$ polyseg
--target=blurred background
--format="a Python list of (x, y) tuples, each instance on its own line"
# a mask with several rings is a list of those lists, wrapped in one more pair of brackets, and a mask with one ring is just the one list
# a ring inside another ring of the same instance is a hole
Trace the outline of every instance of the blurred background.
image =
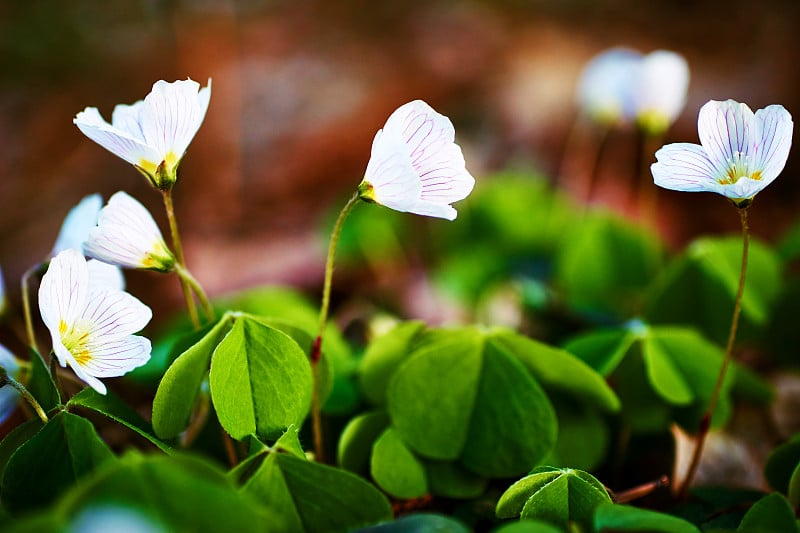
[[(20, 274), (49, 253), (64, 215), (84, 196), (98, 191), (105, 198), (123, 189), (147, 205), (163, 228), (167, 228), (159, 196), (135, 170), (82, 135), (71, 120), (85, 106), (95, 106), (109, 119), (114, 105), (143, 99), (157, 79), (214, 79), (208, 116), (182, 162), (174, 197), (188, 264), (212, 297), (255, 284), (291, 284), (316, 299), (322, 281), (325, 251), (332, 219), (358, 184), (369, 159), (372, 138), (396, 106), (419, 97), (452, 119), (477, 191), (497, 172), (511, 169), (553, 182), (566, 169), (584, 168), (565, 147), (576, 116), (575, 86), (585, 62), (607, 47), (627, 46), (646, 53), (660, 48), (685, 55), (692, 71), (687, 105), (665, 140), (697, 142), (697, 109), (707, 100), (733, 98), (756, 108), (779, 102), (791, 112), (800, 113), (800, 33), (800, 4), (794, 0), (707, 2), (660, 0), (645, 2), (570, 0), (555, 2), (508, 0), (407, 2), (403, 1), (157, 0), (99, 2), (88, 0), (3, 0), (0, 7), (0, 259), (11, 300), (16, 307)], [(738, 217), (722, 197), (658, 190), (658, 231), (674, 249), (697, 236), (738, 231)], [(638, 219), (631, 200), (644, 177), (634, 131), (611, 131), (599, 163), (590, 201)], [(341, 268), (334, 285), (337, 291), (369, 291), (372, 284), (408, 294), (398, 307), (406, 315), (448, 317), (447, 313), (424, 308), (426, 279), (418, 273), (425, 260), (409, 251), (405, 262), (392, 262), (389, 273), (374, 267), (368, 277)], [(795, 148), (781, 177), (757, 199), (751, 222), (755, 234), (769, 242), (799, 219), (796, 177), (800, 163)], [(129, 290), (158, 310), (177, 310), (182, 302), (177, 281), (167, 275), (128, 273)], [(421, 244), (437, 225), (456, 224), (440, 220), (413, 220)], [(470, 198), (456, 205), (462, 217), (470, 212)], [(570, 176), (561, 176), (558, 184), (570, 195)]]

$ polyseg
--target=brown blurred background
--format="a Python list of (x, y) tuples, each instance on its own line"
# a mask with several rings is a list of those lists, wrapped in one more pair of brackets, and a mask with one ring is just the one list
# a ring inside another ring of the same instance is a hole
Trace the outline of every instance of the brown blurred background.
[[(115, 104), (143, 99), (157, 79), (214, 79), (208, 117), (182, 163), (174, 196), (189, 266), (212, 295), (258, 283), (289, 283), (315, 293), (321, 285), (328, 220), (357, 186), (368, 159), (372, 137), (394, 108), (419, 97), (453, 119), (469, 168), (478, 181), (493, 171), (509, 167), (529, 168), (553, 177), (560, 167), (565, 140), (575, 115), (574, 87), (584, 62), (605, 48), (624, 44), (646, 53), (664, 47), (686, 56), (692, 73), (688, 105), (667, 140), (697, 142), (696, 112), (707, 99), (735, 98), (756, 109), (777, 102), (800, 114), (800, 1), (788, 0), (705, 2), (655, 0), (647, 2), (568, 0), (555, 2), (510, 0), (408, 2), (404, 1), (154, 0), (101, 2), (89, 0), (3, 0), (0, 7), (0, 261), (15, 306), (21, 272), (49, 252), (65, 213), (86, 194), (125, 190), (147, 205), (166, 229), (160, 198), (134, 169), (83, 136), (71, 120), (84, 106), (97, 106), (108, 119)], [(736, 231), (738, 219), (722, 198), (660, 191), (661, 228), (675, 246), (699, 234)], [(800, 164), (795, 148), (782, 177), (758, 198), (751, 220), (755, 234), (771, 240), (800, 218), (796, 177)], [(636, 179), (634, 135), (630, 132), (612, 133), (600, 168), (596, 201), (626, 211), (625, 193)], [(130, 290), (152, 306), (178, 308), (182, 300), (175, 280), (150, 273), (128, 274)]]

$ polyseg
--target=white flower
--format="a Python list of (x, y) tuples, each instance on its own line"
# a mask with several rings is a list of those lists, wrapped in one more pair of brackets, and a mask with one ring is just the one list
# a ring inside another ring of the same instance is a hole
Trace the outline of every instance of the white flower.
[(151, 91), (143, 100), (130, 105), (117, 105), (113, 111), (111, 125), (103, 119), (96, 107), (89, 107), (78, 113), (73, 121), (85, 135), (119, 157), (130, 163), (143, 173), (156, 188), (168, 191), (177, 180), (177, 168), (187, 148), (203, 122), (210, 101), (211, 79), (206, 87), (201, 89), (197, 82), (188, 79), (168, 83), (162, 80), (156, 82)]
[(685, 106), (689, 81), (689, 68), (687, 62), (681, 55), (668, 51), (661, 50), (650, 53), (643, 58), (639, 66), (634, 95), (634, 101), (637, 122), (646, 132), (655, 135), (663, 134), (676, 119)]
[[(19, 394), (17, 390), (9, 385), (0, 387), (0, 424), (7, 419), (9, 415), (13, 412), (17, 405), (19, 400)], [(16, 379), (19, 373), (19, 365), (15, 357), (4, 346), (0, 345), (0, 365), (9, 376)]]
[(105, 286), (115, 290), (122, 291), (125, 289), (125, 280), (121, 268), (95, 259), (91, 259), (87, 261), (87, 266), (89, 270), (89, 277), (91, 284), (99, 286)]
[(51, 256), (55, 256), (62, 251), (72, 248), (78, 250), (82, 250), (84, 243), (88, 237), (89, 231), (96, 226), (98, 214), (102, 206), (102, 197), (98, 194), (94, 194), (85, 197), (74, 207), (70, 210), (63, 222), (55, 244), (51, 252)]
[(80, 378), (101, 394), (105, 394), (106, 388), (98, 378), (118, 377), (146, 363), (150, 359), (151, 343), (147, 338), (133, 335), (144, 327), (152, 317), (151, 310), (136, 298), (125, 292), (93, 284), (90, 279), (88, 266), (82, 254), (73, 248), (60, 253), (51, 261), (48, 270), (43, 277), (39, 292), (39, 307), (44, 322), (51, 334), (54, 352), (62, 367), (69, 365)]
[(120, 191), (116, 193), (109, 199), (108, 203), (100, 212), (97, 226), (90, 231), (88, 239), (84, 246), (84, 250), (88, 256), (113, 265), (130, 268), (148, 269), (166, 272), (171, 270), (175, 262), (175, 258), (167, 246), (157, 225), (148, 210), (139, 202), (124, 192)]
[(362, 199), (397, 210), (452, 220), (456, 218), (457, 212), (448, 204), (462, 199), (469, 195), (474, 185), (474, 179), (466, 169), (461, 149), (454, 141), (455, 132), (452, 124), (448, 118), (438, 113), (422, 100), (416, 100), (400, 107), (389, 117), (383, 129), (378, 131), (373, 141), (371, 156), (363, 180), (359, 186), (359, 195)]
[(679, 143), (666, 145), (656, 152), (657, 161), (651, 167), (655, 183), (662, 187), (675, 190), (692, 192), (701, 191), (716, 192), (729, 198), (738, 206), (743, 207), (759, 192), (772, 182), (783, 169), (790, 149), (793, 129), (793, 124), (790, 113), (781, 105), (771, 105), (754, 113), (747, 105), (730, 100), (722, 102), (711, 100), (701, 108), (698, 120), (698, 131), (701, 144)]
[(592, 58), (583, 69), (577, 87), (577, 103), (579, 108), (594, 121), (606, 126), (617, 126), (631, 122), (635, 115), (635, 104), (634, 91), (642, 57), (638, 51), (621, 47), (607, 50)]

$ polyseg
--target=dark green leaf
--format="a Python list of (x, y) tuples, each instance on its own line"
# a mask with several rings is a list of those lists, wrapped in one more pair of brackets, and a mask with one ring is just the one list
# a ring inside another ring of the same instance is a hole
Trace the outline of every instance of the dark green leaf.
[(0, 443), (0, 480), (2, 480), (8, 462), (17, 449), (35, 435), (42, 428), (43, 424), (37, 417), (21, 424), (9, 432)]
[(68, 409), (74, 406), (87, 408), (100, 413), (112, 419), (134, 431), (149, 441), (164, 452), (171, 452), (172, 448), (155, 437), (151, 425), (147, 422), (133, 409), (126, 404), (118, 397), (110, 392), (102, 396), (92, 388), (87, 388), (71, 398), (67, 404)]
[(595, 509), (594, 526), (596, 532), (640, 532), (645, 531), (655, 533), (700, 533), (699, 529), (689, 522), (671, 515), (624, 505), (618, 505), (610, 503), (602, 503)]
[(558, 438), (555, 446), (550, 455), (543, 463), (554, 466), (570, 467), (588, 471), (597, 468), (605, 457), (609, 442), (609, 430), (605, 421), (595, 410), (584, 406), (577, 406), (572, 402), (554, 398), (553, 401), (558, 419)]
[(173, 362), (164, 375), (160, 383), (153, 402), (152, 425), (157, 436), (166, 439), (176, 437), (187, 427), (200, 387), (208, 372), (213, 351), (222, 338), (229, 330), (232, 316), (226, 314), (218, 322), (200, 341), (190, 347)]
[(767, 459), (764, 468), (764, 475), (770, 486), (775, 490), (786, 494), (788, 493), (789, 483), (796, 466), (800, 463), (800, 438), (795, 438), (789, 442), (782, 444), (774, 449)]
[(742, 520), (737, 531), (742, 533), (759, 532), (794, 533), (800, 531), (797, 524), (793, 511), (788, 501), (781, 495), (777, 493), (771, 493), (762, 498), (751, 507)]
[(48, 423), (34, 436), (19, 447), (9, 460), (3, 475), (2, 498), (5, 507), (15, 512), (48, 505), (73, 484), (102, 464), (112, 459), (113, 454), (98, 436), (93, 426), (88, 420), (66, 412), (60, 412), (50, 419)]
[(212, 400), (221, 424), (234, 438), (241, 439), (253, 433), (264, 439), (273, 439), (291, 425), (300, 425), (308, 412), (311, 403), (312, 383), (311, 368), (307, 356), (294, 340), (282, 332), (246, 317), (236, 319), (232, 329), (219, 344), (213, 354), (209, 378)]
[(371, 411), (360, 415), (352, 419), (343, 430), (338, 444), (337, 459), (339, 466), (349, 471), (367, 477), (369, 473), (373, 443), (389, 425), (390, 421), (387, 412), (382, 411)]
[(30, 350), (31, 375), (27, 384), (27, 388), (45, 411), (49, 412), (61, 403), (60, 393), (51, 375), (48, 367), (40, 354), (34, 350)]
[(443, 515), (431, 513), (419, 513), (405, 516), (394, 521), (367, 527), (353, 533), (470, 533), (470, 530), (460, 522)]
[(433, 495), (454, 499), (471, 499), (480, 496), (485, 490), (488, 484), (488, 479), (468, 471), (457, 462), (441, 462), (429, 461), (425, 463), (430, 491)]
[(344, 531), (389, 519), (392, 515), (391, 505), (384, 495), (364, 480), (343, 470), (304, 460), (288, 454), (272, 454), (267, 456), (254, 475), (247, 480), (242, 488), (243, 492), (252, 496), (263, 504), (274, 517), (270, 527), (276, 531), (289, 531), (316, 533)]
[(506, 524), (496, 529), (492, 530), (492, 533), (562, 533), (563, 530), (554, 526), (550, 523), (537, 520), (526, 519)]
[(607, 376), (615, 370), (637, 338), (636, 334), (626, 329), (600, 329), (586, 333), (572, 339), (564, 346), (564, 350), (578, 357), (603, 376)]
[(423, 496), (428, 490), (425, 468), (418, 458), (412, 453), (394, 430), (390, 428), (385, 430), (373, 445), (373, 450), (370, 465), (370, 472), (377, 485), (393, 497), (400, 499), (410, 499)]

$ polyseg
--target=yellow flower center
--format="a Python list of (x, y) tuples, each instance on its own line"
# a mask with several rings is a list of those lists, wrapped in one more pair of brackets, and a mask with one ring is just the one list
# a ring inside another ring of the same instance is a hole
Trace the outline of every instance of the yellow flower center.
[(740, 178), (745, 177), (758, 181), (762, 179), (762, 171), (757, 169), (749, 170), (750, 163), (747, 155), (737, 151), (732, 158), (728, 160), (728, 169), (726, 174), (718, 179), (718, 182), (723, 185), (728, 185), (735, 184)]
[(76, 324), (71, 327), (62, 320), (59, 324), (59, 332), (62, 344), (73, 356), (78, 364), (83, 365), (87, 364), (93, 358), (88, 348), (89, 334), (88, 328)]

